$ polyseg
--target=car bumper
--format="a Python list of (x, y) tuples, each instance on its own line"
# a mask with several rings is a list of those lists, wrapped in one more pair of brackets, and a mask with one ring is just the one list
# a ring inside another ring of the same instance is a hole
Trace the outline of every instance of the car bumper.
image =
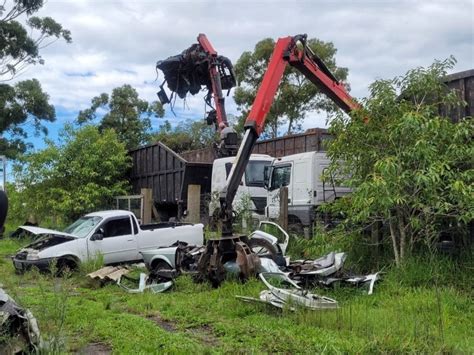
[(23, 272), (29, 270), (33, 267), (35, 267), (42, 271), (44, 271), (49, 270), (51, 265), (54, 261), (54, 258), (44, 258), (36, 260), (30, 260), (18, 259), (14, 257), (12, 259), (15, 269), (19, 272)]

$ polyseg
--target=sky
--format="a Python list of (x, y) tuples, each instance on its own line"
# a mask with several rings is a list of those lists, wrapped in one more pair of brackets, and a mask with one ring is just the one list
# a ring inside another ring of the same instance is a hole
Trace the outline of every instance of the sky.
[[(135, 87), (142, 98), (154, 102), (162, 75), (157, 76), (155, 65), (157, 61), (179, 53), (196, 41), (198, 33), (205, 33), (219, 53), (228, 57), (235, 63), (243, 51), (251, 50), (259, 40), (269, 37), (274, 38), (305, 33), (309, 36), (332, 42), (338, 50), (336, 57), (337, 66), (348, 67), (351, 93), (356, 99), (368, 96), (368, 85), (378, 78), (386, 79), (403, 74), (414, 67), (430, 65), (434, 59), (444, 59), (453, 54), (458, 61), (453, 73), (474, 68), (474, 5), (472, 0), (429, 1), (379, 0), (246, 1), (159, 1), (147, 0), (125, 1), (49, 0), (37, 15), (52, 17), (72, 32), (72, 44), (59, 41), (41, 51), (45, 64), (32, 67), (15, 80), (37, 78), (55, 106), (57, 114), (56, 122), (47, 125), (50, 139), (55, 140), (64, 123), (75, 120), (80, 109), (88, 108), (92, 97), (127, 83)], [(203, 92), (193, 97), (189, 97), (185, 104), (178, 100), (175, 107), (176, 117), (166, 108), (165, 118), (152, 120), (155, 129), (167, 119), (174, 125), (184, 119), (204, 119)], [(309, 114), (302, 128), (325, 127), (325, 114)], [(239, 114), (231, 95), (226, 100), (227, 113)], [(43, 137), (30, 137), (36, 149), (41, 149)]]

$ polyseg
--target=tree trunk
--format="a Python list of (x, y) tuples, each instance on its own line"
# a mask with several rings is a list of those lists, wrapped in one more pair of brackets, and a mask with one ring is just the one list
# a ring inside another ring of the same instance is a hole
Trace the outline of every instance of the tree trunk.
[(400, 239), (400, 243), (399, 248), (400, 246), (400, 253), (399, 258), (400, 256), (400, 262), (403, 262), (404, 259), (406, 254), (406, 234), (404, 221), (403, 216), (401, 211), (398, 207), (397, 210), (397, 218), (399, 233)]
[(390, 232), (391, 235), (393, 248), (395, 260), (397, 266), (400, 266), (400, 259), (398, 246), (397, 235), (397, 230), (396, 225), (394, 219), (390, 214), (389, 222)]

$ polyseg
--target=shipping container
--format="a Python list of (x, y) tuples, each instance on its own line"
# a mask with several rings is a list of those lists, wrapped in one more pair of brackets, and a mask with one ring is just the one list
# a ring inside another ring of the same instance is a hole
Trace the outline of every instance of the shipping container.
[(169, 218), (178, 216), (178, 205), (186, 209), (187, 190), (188, 184), (199, 184), (203, 195), (210, 194), (211, 189), (210, 182), (212, 170), (212, 164), (202, 163), (191, 163), (160, 142), (129, 151), (132, 158), (132, 166), (130, 174), (130, 179), (134, 194), (138, 194), (142, 188), (152, 188), (154, 203), (161, 220), (168, 220)]

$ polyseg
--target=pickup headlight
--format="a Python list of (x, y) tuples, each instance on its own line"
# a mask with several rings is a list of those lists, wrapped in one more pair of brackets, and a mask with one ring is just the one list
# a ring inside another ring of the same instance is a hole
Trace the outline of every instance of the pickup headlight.
[(31, 261), (35, 260), (39, 260), (39, 257), (37, 252), (35, 253), (33, 252), (32, 254), (31, 252), (27, 254), (27, 256), (26, 260), (30, 260)]

